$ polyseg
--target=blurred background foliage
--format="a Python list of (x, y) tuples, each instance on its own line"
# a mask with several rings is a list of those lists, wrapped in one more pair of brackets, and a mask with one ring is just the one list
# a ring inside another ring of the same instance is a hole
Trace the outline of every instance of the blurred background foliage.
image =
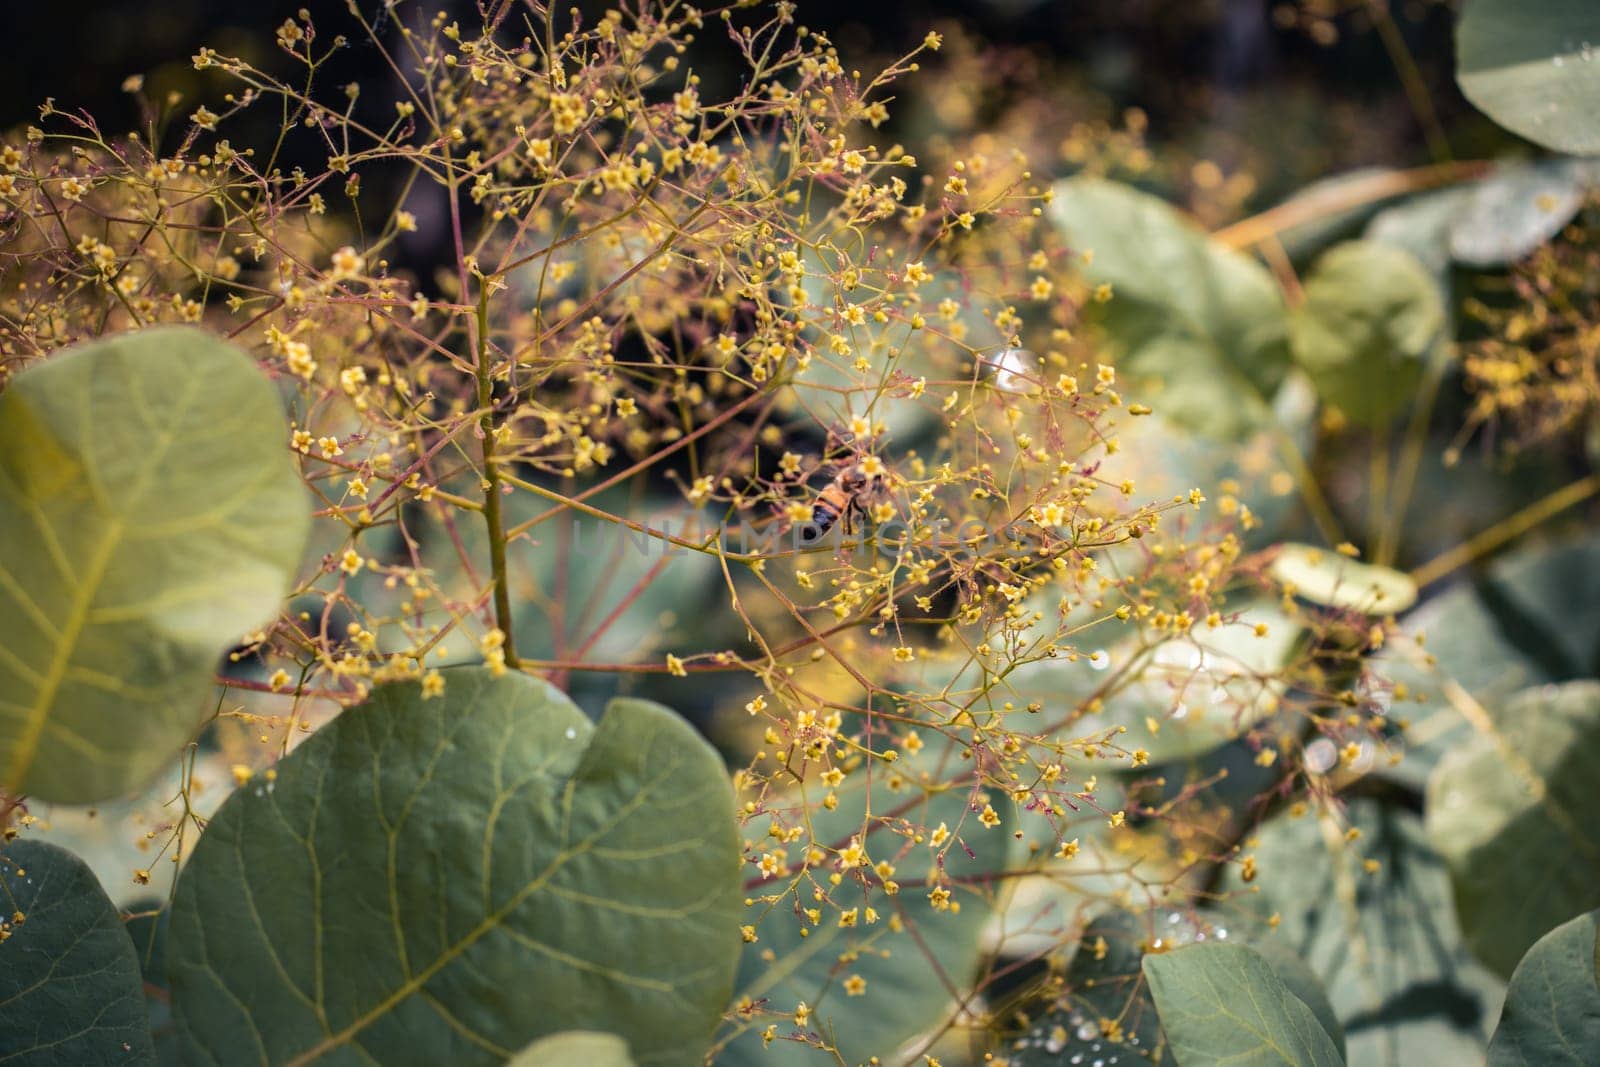
[[(1313, 794), (1351, 798), (1340, 826), (1279, 793), (1259, 756), (1288, 738), (1244, 733), (1271, 692), (1240, 693), (1241, 681), (1306, 652), (1292, 599), (1258, 595), (1232, 607), (1273, 626), (1272, 662), (1255, 663), (1218, 637), (1153, 665), (1148, 690), (1126, 689), (1078, 729), (1125, 728), (1170, 777), (1118, 781), (1153, 812), (1190, 782), (1223, 780), (1207, 832), (1244, 837), (1264, 876), (1229, 866), (1194, 890), (1227, 901), (1213, 911), (1162, 910), (1153, 887), (1185, 877), (1171, 853), (1088, 831), (1073, 846), (1097, 861), (1084, 875), (1025, 877), (997, 908), (975, 907), (939, 930), (941, 959), (985, 977), (985, 997), (1024, 1063), (1078, 1064), (1099, 1053), (1107, 1017), (1151, 1048), (1162, 1041), (1148, 993), (1133, 980), (1151, 943), (1251, 938), (1292, 988), (1296, 958), (1315, 972), (1351, 1063), (1465, 1063), (1486, 1047), (1514, 964), (1551, 924), (1542, 910), (1512, 933), (1484, 934), (1498, 901), (1481, 884), (1521, 846), (1547, 795), (1477, 797), (1497, 818), (1451, 814), (1480, 777), (1463, 742), (1514, 735), (1524, 716), (1544, 739), (1591, 733), (1600, 651), (1600, 549), (1592, 500), (1600, 434), (1592, 370), (1600, 241), (1599, 173), (1591, 162), (1548, 157), (1472, 108), (1454, 80), (1454, 6), (1444, 0), (965, 0), (872, 4), (801, 0), (797, 14), (865, 70), (940, 31), (946, 46), (904, 84), (883, 138), (915, 147), (927, 175), (966, 153), (1025, 153), (1038, 177), (1066, 181), (1050, 219), (1070, 245), (1104, 250), (1085, 274), (1119, 293), (1094, 326), (1119, 344), (1127, 379), (1170, 390), (1157, 418), (1126, 431), (1123, 472), (1154, 498), (1214, 485), (1253, 517), (1244, 545), (1353, 542), (1363, 557), (1413, 574), (1419, 605), (1369, 651), (1380, 680), (1361, 687), (1356, 653), (1318, 663), (1394, 725), (1351, 757), (1322, 737), (1305, 747)], [(714, 651), (744, 639), (719, 568), (705, 555), (641, 556), (618, 537), (583, 544), (578, 526), (512, 544), (525, 657), (635, 662)], [(11, 39), (74, 42), (70, 79), (57, 49), (18, 48), (0, 71), (0, 125), (31, 123), (42, 88), (116, 129), (138, 118), (124, 79), (143, 71), (145, 97), (204, 100), (221, 85), (189, 60), (199, 41), (287, 75), (270, 42), (284, 8), (173, 0), (159, 10), (97, 0), (16, 9)], [(741, 673), (705, 673), (689, 688), (662, 674), (594, 671), (555, 678), (591, 716), (615, 695), (657, 697), (680, 710), (739, 766), (764, 744), (743, 705), (758, 689)], [(152, 866), (139, 839), (175, 786), (165, 781), (147, 801), (43, 813), (125, 904), (152, 893), (123, 875)], [(929, 979), (872, 959), (862, 970), (883, 986), (904, 981), (903, 1019), (844, 1003), (834, 1021), (873, 1049), (920, 1035), (947, 1000)], [(195, 757), (196, 814), (209, 815), (234, 768), (260, 761), (255, 722), (218, 720)], [(404, 202), (419, 224), (392, 249), (394, 267), (427, 280), (452, 263), (442, 194), (427, 188)], [(475, 524), (454, 544), (418, 513), (423, 560), (455, 598), (468, 599), (487, 549)], [(395, 96), (379, 52), (356, 43), (329, 61), (323, 82), (361, 81), (354, 114), (391, 115)], [(1013, 699), (1089, 700), (1103, 663), (1038, 663), (1007, 682)], [(1593, 840), (1571, 829), (1534, 842), (1562, 859), (1556, 912), (1592, 907)], [(1177, 702), (1194, 678), (1246, 708), (1243, 718), (1152, 730), (1145, 712)], [(613, 514), (686, 517), (691, 509), (660, 480), (616, 486), (594, 502)], [(685, 57), (713, 98), (738, 88), (723, 41), (710, 32)], [(407, 593), (367, 571), (353, 578), (351, 597), (382, 616)], [(1378, 276), (1395, 313), (1370, 323), (1348, 293)], [(1580, 767), (1532, 760), (1556, 797), (1582, 794)], [(916, 667), (922, 687), (958, 691), (972, 681), (937, 661)], [(1091, 899), (1121, 901), (1064, 948), (1060, 936)], [(830, 981), (821, 963), (776, 985), (787, 1003)], [(239, 144), (272, 135), (271, 114), (259, 108), (229, 130)], [(727, 1062), (763, 1062), (755, 1031), (725, 1037)], [(896, 448), (930, 447), (938, 419), (896, 426)], [(827, 836), (847, 836), (869, 801), (846, 793)], [(376, 165), (362, 172), (374, 200), (398, 198), (397, 176)], [(968, 1036), (957, 1029), (927, 1047), (959, 1063)], [(750, 952), (739, 985), (777, 996)], [(306, 4), (318, 24), (341, 26), (344, 2)], [(544, 511), (524, 493), (513, 499), (509, 525)], [(1209, 286), (1230, 295), (1223, 313), (1194, 295)], [(1016, 833), (1029, 858), (1058, 842)], [(1318, 640), (1353, 621), (1317, 616)], [(303, 163), (320, 170), (326, 157), (308, 140)], [(693, 472), (675, 459), (657, 469), (687, 481)], [(1315, 587), (1318, 561), (1294, 583)], [(473, 8), (437, 3), (470, 23)], [(1545, 698), (1509, 697), (1538, 684)], [(363, 546), (383, 558), (377, 530)]]

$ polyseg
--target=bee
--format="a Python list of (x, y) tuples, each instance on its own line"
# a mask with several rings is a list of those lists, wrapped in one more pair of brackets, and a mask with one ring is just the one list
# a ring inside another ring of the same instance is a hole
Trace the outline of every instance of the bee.
[(831, 482), (820, 491), (812, 506), (810, 521), (798, 529), (802, 543), (811, 544), (821, 539), (842, 519), (845, 534), (852, 531), (854, 517), (865, 514), (867, 499), (880, 493), (886, 484), (880, 461), (870, 459), (855, 461), (842, 468)]

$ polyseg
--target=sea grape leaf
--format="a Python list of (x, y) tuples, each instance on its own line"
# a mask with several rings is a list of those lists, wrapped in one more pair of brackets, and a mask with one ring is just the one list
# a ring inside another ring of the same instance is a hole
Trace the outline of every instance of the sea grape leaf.
[(1597, 982), (1597, 964), (1600, 960), (1600, 942), (1597, 938), (1599, 912), (1591, 911), (1565, 922), (1540, 938), (1517, 965), (1508, 987), (1505, 1007), (1488, 1049), (1489, 1067), (1583, 1067), (1592, 1062), (1594, 1050), (1600, 1049), (1600, 986)]
[(299, 562), (310, 522), (307, 496), (286, 447), (287, 428), (276, 391), (242, 351), (197, 329), (163, 326), (74, 346), (18, 374), (0, 396), (0, 786), (50, 801), (85, 803), (117, 796), (147, 782), (204, 720), (209, 676), (229, 643), (275, 614)]
[(120, 917), (89, 868), (69, 851), (42, 841), (20, 839), (0, 852), (0, 906), (8, 923), (17, 912), (25, 919), (10, 924), (10, 937), (0, 942), (0, 1059), (23, 1063), (49, 1063), (138, 1065), (156, 1063), (147, 1018), (138, 956)]
[[(1501, 982), (1472, 957), (1456, 924), (1447, 868), (1427, 843), (1420, 818), (1361, 797), (1351, 801), (1338, 825), (1310, 816), (1281, 815), (1268, 820), (1252, 838), (1259, 874), (1248, 886), (1231, 865), (1223, 879), (1223, 891), (1239, 894), (1238, 936), (1246, 936), (1248, 925), (1276, 914), (1279, 923), (1271, 935), (1306, 962), (1320, 978), (1345, 1033), (1350, 1064), (1402, 1067), (1417, 1063), (1471, 1062), (1480, 1059), (1504, 992)], [(1360, 832), (1355, 842), (1345, 840), (1346, 827)], [(1378, 864), (1372, 872), (1363, 865), (1368, 859)]]
[(1546, 930), (1600, 904), (1600, 829), (1592, 819), (1594, 768), (1600, 764), (1600, 682), (1585, 680), (1527, 690), (1488, 710), (1497, 728), (1493, 733), (1475, 733), (1447, 754), (1433, 773), (1428, 786), (1427, 827), (1430, 840), (1450, 865), (1458, 914), (1474, 953), (1498, 973), (1509, 976), (1520, 958)]
[(1466, 0), (1456, 31), (1457, 79), (1465, 96), (1499, 125), (1552, 150), (1584, 155), (1600, 153), (1600, 7), (1592, 0)]
[(728, 997), (737, 955), (738, 847), (729, 780), (715, 751), (672, 711), (641, 701), (617, 700), (595, 726), (555, 688), (527, 676), (450, 670), (443, 696), (426, 700), (415, 682), (386, 686), (311, 737), (278, 765), (275, 782), (257, 782), (231, 796), (214, 817), (180, 878), (172, 909), (168, 954), (175, 1014), (186, 1055), (196, 1060), (498, 1064), (534, 1039), (565, 1029), (605, 1030), (625, 1038), (642, 1064), (699, 1064)]
[(1291, 314), (1290, 337), (1295, 361), (1309, 373), (1323, 399), (1357, 422), (1373, 427), (1387, 424), (1408, 405), (1422, 374), (1426, 355), (1445, 327), (1445, 310), (1434, 280), (1414, 257), (1398, 247), (1374, 241), (1351, 241), (1338, 245), (1319, 258), (1304, 282), (1305, 299)]
[(1276, 974), (1263, 955), (1242, 944), (1211, 943), (1185, 946), (1163, 954), (1146, 954), (1142, 963), (1164, 1031), (1179, 1064), (1227, 1063), (1250, 1067), (1286, 1064), (1295, 1067), (1342, 1067), (1344, 1061), (1335, 1044), (1314, 1013)]
[[(759, 941), (746, 945), (739, 969), (737, 995), (789, 1016), (801, 1001), (814, 1009), (807, 1026), (779, 1025), (775, 1042), (765, 1048), (760, 1033), (768, 1020), (736, 1030), (715, 1060), (721, 1066), (837, 1063), (833, 1056), (795, 1038), (803, 1034), (835, 1043), (845, 1062), (858, 1063), (877, 1055), (886, 1063), (900, 1045), (939, 1024), (971, 989), (982, 954), (980, 937), (993, 910), (996, 888), (983, 877), (1005, 869), (1013, 856), (1010, 805), (994, 804), (1002, 822), (986, 829), (969, 810), (973, 790), (965, 785), (942, 789), (923, 774), (939, 764), (931, 748), (901, 769), (906, 785), (892, 792), (880, 776), (869, 791), (864, 772), (845, 782), (835, 810), (816, 808), (809, 816), (818, 844), (842, 846), (859, 835), (873, 863), (891, 860), (901, 890), (892, 898), (879, 891), (860, 906), (873, 905), (883, 914), (875, 924), (859, 918), (855, 926), (840, 928), (835, 908), (802, 938), (802, 918), (794, 914), (792, 898), (779, 905), (759, 925)], [(942, 867), (960, 911), (936, 910), (928, 895)], [(935, 828), (944, 822), (955, 834), (938, 849), (909, 839), (912, 826)], [(854, 975), (867, 983), (860, 995), (850, 995), (843, 984)], [(790, 866), (798, 869), (806, 841), (790, 847)], [(798, 806), (801, 797), (771, 802), (774, 809)], [(751, 892), (771, 893), (786, 883), (779, 882)], [(804, 906), (816, 906), (806, 892)]]
[(1083, 269), (1089, 281), (1111, 285), (1111, 300), (1094, 307), (1129, 376), (1154, 379), (1161, 388), (1148, 394), (1152, 405), (1173, 421), (1215, 437), (1234, 441), (1265, 425), (1270, 418), (1269, 403), (1290, 367), (1286, 317), (1279, 289), (1266, 269), (1250, 258), (1215, 241), (1160, 199), (1115, 182), (1079, 176), (1056, 184), (1049, 214), (1075, 250), (1093, 255)]
[(537, 1040), (526, 1047), (508, 1061), (505, 1067), (635, 1067), (627, 1043), (619, 1036), (608, 1032), (572, 1030), (560, 1032)]

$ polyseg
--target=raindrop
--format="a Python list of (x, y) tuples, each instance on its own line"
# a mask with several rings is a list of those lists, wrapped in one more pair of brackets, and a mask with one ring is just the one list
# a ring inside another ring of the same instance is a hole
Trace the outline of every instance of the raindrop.
[(570, 726), (565, 732), (566, 739), (571, 740), (576, 739), (576, 729)]
[(1099, 1036), (1099, 1029), (1096, 1023), (1086, 1021), (1077, 1028), (1076, 1035), (1079, 1040), (1087, 1041)]
[(1034, 372), (1038, 364), (1038, 359), (1030, 350), (1016, 347), (1007, 347), (994, 355), (991, 359), (994, 370), (996, 384), (1003, 389), (1011, 389), (1023, 385), (1027, 376)]
[(1307, 769), (1313, 773), (1325, 775), (1337, 762), (1337, 750), (1333, 742), (1326, 738), (1317, 738), (1306, 747), (1304, 759)]

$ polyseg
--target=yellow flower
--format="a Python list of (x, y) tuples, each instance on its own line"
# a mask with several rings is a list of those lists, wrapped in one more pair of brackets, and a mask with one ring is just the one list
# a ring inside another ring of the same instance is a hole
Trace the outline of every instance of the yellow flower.
[(359, 274), (364, 267), (364, 259), (350, 246), (343, 246), (332, 255), (333, 276), (337, 279), (349, 278)]

